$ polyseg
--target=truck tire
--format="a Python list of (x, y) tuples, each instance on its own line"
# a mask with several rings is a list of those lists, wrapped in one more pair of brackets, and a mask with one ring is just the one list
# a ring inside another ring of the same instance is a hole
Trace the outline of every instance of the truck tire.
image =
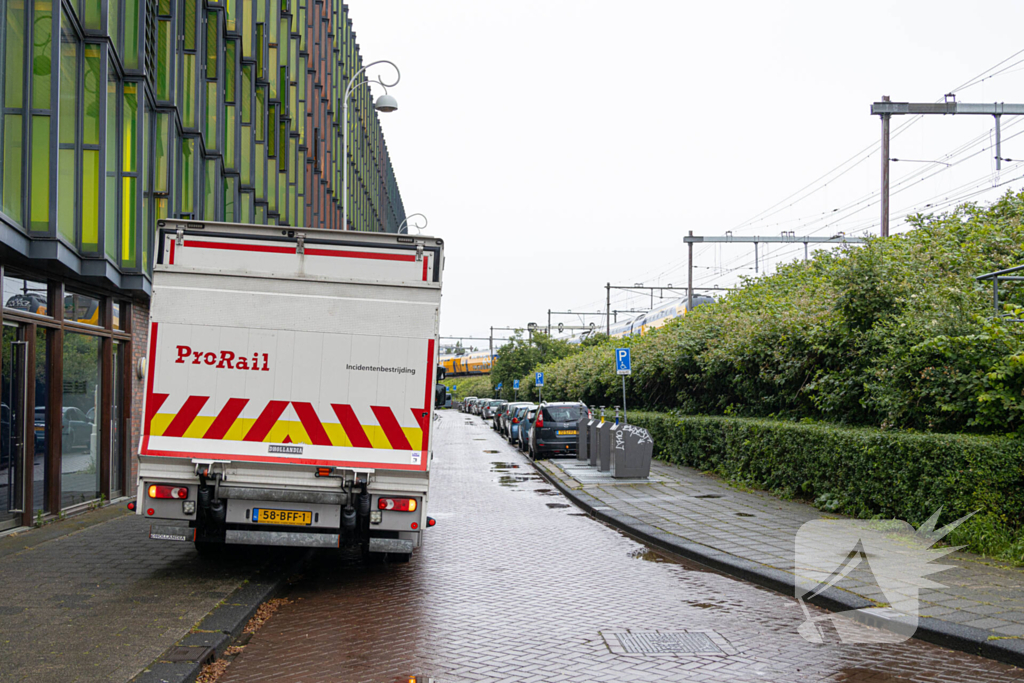
[(224, 547), (225, 547), (223, 543), (216, 542), (200, 541), (198, 540), (194, 542), (195, 548), (200, 557), (207, 559), (217, 558), (223, 554)]

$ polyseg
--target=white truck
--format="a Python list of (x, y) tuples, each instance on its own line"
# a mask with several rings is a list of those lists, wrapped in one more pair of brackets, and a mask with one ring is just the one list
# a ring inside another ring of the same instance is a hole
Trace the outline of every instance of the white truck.
[(201, 552), (232, 544), (319, 547), (361, 546), (366, 551), (406, 561), (432, 520), (427, 513), (444, 242), (432, 237), (173, 220), (158, 221), (145, 383), (145, 403), (140, 448), (136, 513), (152, 520), (150, 538), (193, 542)]

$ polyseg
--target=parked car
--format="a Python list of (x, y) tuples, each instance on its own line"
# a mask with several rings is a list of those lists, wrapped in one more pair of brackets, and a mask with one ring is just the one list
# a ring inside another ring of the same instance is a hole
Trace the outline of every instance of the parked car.
[(499, 422), (496, 430), (507, 440), (511, 441), (510, 434), (510, 427), (513, 414), (518, 408), (525, 405), (529, 405), (529, 402), (512, 402), (507, 404), (499, 414)]
[(563, 403), (541, 403), (529, 434), (529, 452), (531, 457), (535, 459), (551, 455), (568, 455), (575, 454), (577, 446), (577, 425), (582, 415), (586, 414), (587, 408), (584, 404), (577, 402), (567, 402)]
[(506, 437), (509, 442), (518, 446), (519, 442), (519, 434), (521, 429), (526, 423), (526, 416), (529, 411), (537, 408), (536, 404), (524, 403), (520, 403), (515, 406), (511, 412), (508, 419), (508, 428)]
[(468, 396), (463, 399), (459, 407), (459, 411), (464, 413), (468, 411), (472, 401), (475, 401), (477, 397), (475, 396)]
[(526, 411), (520, 421), (520, 425), (517, 437), (518, 444), (517, 445), (519, 450), (525, 453), (529, 452), (530, 434), (539, 406), (533, 406)]
[(92, 421), (88, 419), (87, 414), (75, 406), (64, 406), (62, 412), (62, 430), (64, 447), (69, 450), (79, 448), (89, 448), (93, 426)]
[(483, 404), (481, 411), (481, 416), (485, 421), (493, 419), (494, 411), (498, 409), (501, 406), (507, 403), (506, 401), (498, 399), (493, 399)]

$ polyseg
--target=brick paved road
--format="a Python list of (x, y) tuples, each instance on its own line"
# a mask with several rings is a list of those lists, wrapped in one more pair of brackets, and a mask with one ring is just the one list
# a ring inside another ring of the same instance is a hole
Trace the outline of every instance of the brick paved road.
[[(87, 527), (74, 520), (2, 539), (0, 546), (0, 681), (33, 683), (87, 681), (127, 681), (155, 659), (268, 560), (268, 552), (244, 554), (231, 559), (212, 561), (200, 559), (191, 544), (154, 541), (148, 538), (149, 522), (141, 517), (106, 510), (89, 515), (103, 515), (107, 520)], [(81, 529), (63, 536), (62, 524)]]
[[(439, 522), (410, 564), (367, 568), (343, 555), (323, 553), (289, 595), (291, 601), (257, 633), (223, 678), (226, 683), (269, 681), (284, 683), (333, 681), (381, 683), (419, 676), (441, 683), (468, 681), (748, 681), (896, 683), (906, 681), (1024, 681), (1024, 672), (994, 662), (917, 642), (852, 646), (812, 645), (796, 634), (804, 615), (794, 600), (693, 566), (668, 562), (633, 541), (581, 514), (541, 481), (526, 462), (476, 419), (448, 411), (439, 426), (430, 512)], [(636, 631), (707, 631), (726, 653), (701, 655), (628, 655), (611, 650), (601, 633)]]

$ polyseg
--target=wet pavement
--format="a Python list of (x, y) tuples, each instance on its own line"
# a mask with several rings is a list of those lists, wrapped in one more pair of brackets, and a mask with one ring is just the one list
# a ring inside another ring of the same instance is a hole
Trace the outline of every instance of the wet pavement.
[(34, 683), (88, 681), (128, 681), (190, 630), (207, 613), (269, 562), (273, 555), (265, 552), (240, 554), (232, 558), (209, 560), (200, 558), (191, 544), (157, 541), (148, 539), (149, 520), (128, 513), (121, 504), (40, 528), (0, 538), (0, 682)]
[[(583, 514), (538, 476), (529, 463), (478, 419), (443, 411), (436, 433), (429, 514), (439, 520), (409, 564), (365, 566), (349, 553), (321, 552), (285, 596), (290, 601), (248, 642), (221, 682), (409, 681), (444, 683), (468, 681), (631, 681), (818, 681), (892, 683), (907, 681), (1024, 681), (1021, 669), (916, 641), (885, 643), (890, 633), (856, 626), (880, 642), (859, 645), (811, 644), (796, 632), (806, 618), (799, 604), (791, 598), (692, 565), (672, 561)], [(697, 654), (664, 652), (689, 648)], [(651, 654), (634, 654), (638, 650), (662, 650)], [(810, 607), (811, 618), (825, 613)]]

